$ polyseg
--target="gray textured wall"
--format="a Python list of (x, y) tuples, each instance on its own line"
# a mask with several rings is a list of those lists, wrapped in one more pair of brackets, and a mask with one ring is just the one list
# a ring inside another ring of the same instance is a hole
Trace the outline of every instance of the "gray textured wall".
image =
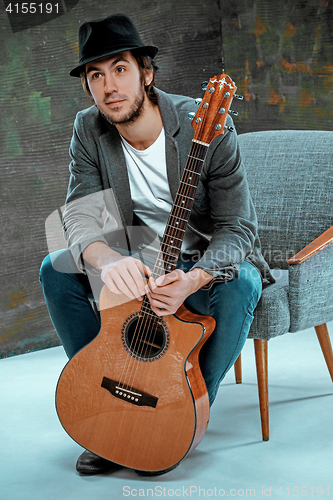
[(207, 0), (201, 3), (190, 0), (78, 0), (65, 0), (67, 7), (74, 6), (67, 13), (44, 24), (26, 29), (23, 20), (18, 30), (14, 31), (4, 10), (0, 12), (1, 40), (0, 60), (2, 77), (0, 87), (1, 114), (0, 119), (0, 183), (1, 217), (0, 358), (56, 345), (58, 341), (49, 318), (38, 280), (39, 265), (48, 251), (45, 236), (45, 219), (64, 203), (68, 179), (68, 150), (74, 117), (77, 111), (91, 104), (81, 89), (79, 80), (68, 77), (68, 70), (76, 65), (78, 57), (77, 34), (80, 23), (88, 19), (97, 19), (116, 12), (128, 14), (135, 22), (145, 42), (159, 46), (157, 86), (166, 91), (200, 97), (200, 83), (223, 70), (223, 64), (246, 98), (244, 102), (235, 103), (234, 108), (241, 111), (236, 123), (239, 132), (278, 128), (305, 128), (332, 129), (333, 101), (333, 26), (331, 2), (316, 0), (291, 1), (239, 0)]

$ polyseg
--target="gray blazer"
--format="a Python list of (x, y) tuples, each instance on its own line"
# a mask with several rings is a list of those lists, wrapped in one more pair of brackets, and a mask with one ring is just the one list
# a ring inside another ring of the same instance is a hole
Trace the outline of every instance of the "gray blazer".
[[(140, 245), (138, 234), (138, 221), (133, 211), (126, 163), (117, 129), (106, 122), (95, 106), (77, 113), (70, 149), (70, 178), (64, 216), (65, 234), (75, 262), (80, 268), (82, 251), (92, 242), (101, 241), (110, 244), (109, 234), (116, 235), (112, 246), (121, 247), (127, 243), (135, 249)], [(193, 266), (207, 270), (218, 281), (232, 279), (237, 271), (237, 264), (244, 260), (251, 262), (261, 273), (264, 280), (274, 281), (268, 267), (261, 254), (260, 243), (257, 232), (257, 219), (249, 191), (244, 168), (240, 156), (236, 132), (226, 131), (211, 143), (202, 172), (189, 221), (189, 228), (200, 237), (201, 254)], [(156, 89), (161, 114), (165, 131), (167, 173), (171, 194), (174, 200), (195, 132), (187, 115), (198, 108), (192, 98), (168, 94)], [(227, 125), (233, 125), (229, 115)]]

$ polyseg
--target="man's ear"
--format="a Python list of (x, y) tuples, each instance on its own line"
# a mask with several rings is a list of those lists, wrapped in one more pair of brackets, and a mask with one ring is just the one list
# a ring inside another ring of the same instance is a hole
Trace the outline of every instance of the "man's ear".
[(153, 70), (151, 69), (144, 69), (145, 77), (145, 86), (149, 86), (153, 79)]

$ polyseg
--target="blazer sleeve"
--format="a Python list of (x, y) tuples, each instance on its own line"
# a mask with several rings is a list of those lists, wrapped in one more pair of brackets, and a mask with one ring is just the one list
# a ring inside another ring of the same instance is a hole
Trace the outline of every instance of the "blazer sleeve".
[(118, 210), (111, 189), (107, 189), (103, 186), (98, 157), (98, 151), (93, 136), (86, 131), (82, 112), (77, 114), (74, 124), (73, 133), (69, 151), (71, 159), (69, 167), (70, 176), (65, 208), (63, 217), (64, 223), (64, 234), (75, 262), (79, 269), (83, 270), (82, 261), (82, 252), (92, 243), (98, 241), (106, 243), (105, 234), (119, 227), (119, 218), (117, 214)]
[(196, 227), (204, 230), (209, 226), (211, 235), (208, 245), (202, 257), (194, 266), (202, 268), (219, 281), (231, 280), (237, 271), (237, 264), (246, 259), (250, 259), (251, 255), (256, 251), (256, 246), (260, 245), (257, 230), (257, 218), (250, 194), (245, 171), (239, 151), (237, 135), (235, 131), (227, 131), (221, 138), (211, 145), (201, 177), (201, 202), (194, 206), (194, 219)]

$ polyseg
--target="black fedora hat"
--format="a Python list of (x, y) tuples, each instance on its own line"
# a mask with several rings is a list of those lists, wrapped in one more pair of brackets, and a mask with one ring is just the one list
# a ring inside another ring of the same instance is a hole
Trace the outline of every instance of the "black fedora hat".
[(122, 14), (115, 14), (99, 20), (89, 21), (83, 23), (79, 29), (79, 65), (69, 72), (70, 76), (79, 77), (81, 72), (84, 68), (85, 64), (94, 60), (98, 59), (128, 50), (141, 53), (153, 57), (157, 54), (158, 48), (154, 46), (145, 46), (142, 41), (135, 27), (130, 18)]

